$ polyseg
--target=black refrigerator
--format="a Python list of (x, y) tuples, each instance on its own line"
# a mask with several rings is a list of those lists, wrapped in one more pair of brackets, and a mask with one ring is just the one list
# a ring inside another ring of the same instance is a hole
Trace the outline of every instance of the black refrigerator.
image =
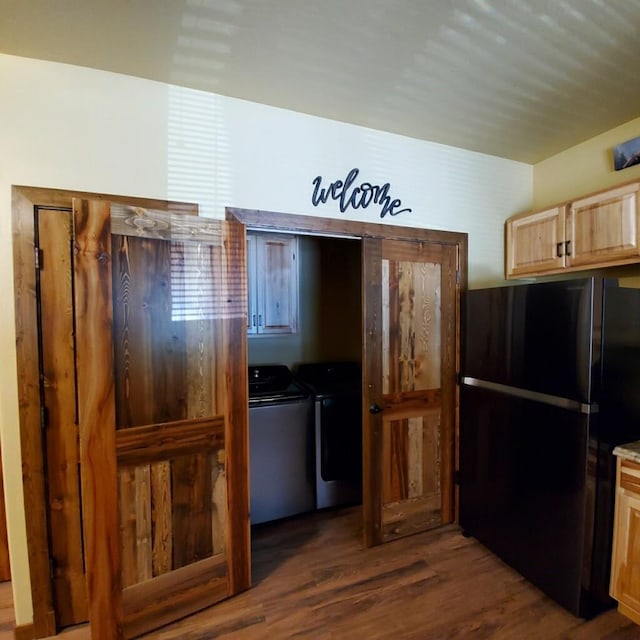
[(614, 503), (615, 460), (612, 454), (614, 446), (640, 438), (640, 290), (619, 287), (616, 281), (600, 278), (577, 279), (472, 290), (465, 296), (460, 412), (459, 487), (459, 522), (465, 534), (473, 536), (557, 602), (579, 617), (589, 617), (613, 604), (608, 595)]

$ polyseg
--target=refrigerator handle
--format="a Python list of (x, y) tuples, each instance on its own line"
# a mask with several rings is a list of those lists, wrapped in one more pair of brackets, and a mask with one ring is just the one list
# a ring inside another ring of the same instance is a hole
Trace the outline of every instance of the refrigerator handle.
[(556, 255), (558, 258), (563, 257), (562, 248), (562, 247), (564, 243), (562, 242), (558, 242), (556, 245)]

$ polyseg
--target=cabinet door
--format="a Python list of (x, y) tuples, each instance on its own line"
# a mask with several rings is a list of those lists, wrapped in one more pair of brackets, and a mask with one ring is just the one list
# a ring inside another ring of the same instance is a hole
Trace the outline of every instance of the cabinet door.
[(619, 603), (619, 611), (640, 625), (640, 465), (619, 458), (618, 463), (613, 551), (610, 593)]
[(297, 239), (293, 236), (283, 236), (279, 234), (264, 234), (257, 236), (257, 305), (258, 315), (257, 332), (261, 334), (288, 334), (297, 332)]
[(637, 261), (640, 254), (638, 231), (638, 184), (632, 184), (587, 198), (573, 202), (568, 215), (567, 226), (567, 236), (570, 240), (566, 260), (567, 266), (604, 266)]
[(246, 241), (247, 277), (248, 283), (247, 302), (248, 306), (247, 313), (247, 331), (249, 335), (256, 335), (258, 331), (257, 285), (258, 270), (256, 262), (257, 260), (257, 237), (253, 234), (246, 234)]
[(565, 267), (565, 207), (556, 207), (551, 209), (507, 220), (506, 225), (506, 274), (508, 278), (560, 270)]

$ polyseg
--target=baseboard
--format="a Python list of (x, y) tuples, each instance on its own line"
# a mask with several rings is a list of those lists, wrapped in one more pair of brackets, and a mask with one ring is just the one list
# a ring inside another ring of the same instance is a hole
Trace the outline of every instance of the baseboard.
[(19, 625), (15, 627), (14, 632), (14, 636), (15, 640), (34, 640), (35, 636), (35, 631), (33, 622), (27, 624)]

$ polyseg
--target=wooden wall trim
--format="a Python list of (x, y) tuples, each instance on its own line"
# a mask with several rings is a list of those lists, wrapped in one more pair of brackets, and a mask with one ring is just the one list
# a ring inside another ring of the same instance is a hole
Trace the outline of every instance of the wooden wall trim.
[(74, 198), (106, 201), (120, 203), (145, 208), (154, 209), (187, 215), (198, 215), (198, 204), (190, 203), (108, 194), (58, 189), (50, 189), (37, 187), (14, 185), (12, 189), (14, 194), (19, 194), (35, 205), (47, 207), (55, 207), (70, 208)]
[(382, 319), (378, 311), (382, 308), (381, 269), (382, 243), (380, 239), (367, 238), (363, 242), (362, 252), (363, 258), (363, 285), (366, 289), (366, 308), (363, 320), (363, 332), (362, 359), (370, 365), (363, 368), (363, 389), (369, 389), (368, 394), (363, 394), (363, 477), (365, 481), (363, 507), (363, 524), (365, 545), (369, 547), (379, 544), (383, 541), (383, 534), (379, 524), (382, 520), (382, 501), (368, 498), (371, 496), (382, 496), (383, 459), (382, 454), (382, 437), (383, 421), (379, 415), (371, 415), (366, 404), (368, 397), (383, 398), (383, 391), (381, 386), (382, 376), (382, 348), (381, 341)]
[(19, 625), (14, 628), (14, 636), (15, 640), (33, 640), (37, 637), (35, 634), (34, 623), (29, 623), (27, 624)]
[(287, 231), (292, 233), (301, 232), (329, 236), (334, 235), (358, 238), (377, 238), (407, 240), (425, 240), (433, 243), (454, 244), (466, 244), (467, 233), (433, 230), (421, 228), (400, 226), (393, 225), (300, 215), (266, 211), (235, 208), (228, 207), (225, 211), (227, 219), (235, 219), (241, 222), (251, 229), (266, 229)]
[(45, 637), (56, 633), (50, 569), (41, 419), (38, 323), (34, 258), (35, 236), (34, 203), (14, 188), (13, 193), (13, 228), (14, 282), (19, 413), (27, 544), (33, 611), (33, 629), (36, 637)]

